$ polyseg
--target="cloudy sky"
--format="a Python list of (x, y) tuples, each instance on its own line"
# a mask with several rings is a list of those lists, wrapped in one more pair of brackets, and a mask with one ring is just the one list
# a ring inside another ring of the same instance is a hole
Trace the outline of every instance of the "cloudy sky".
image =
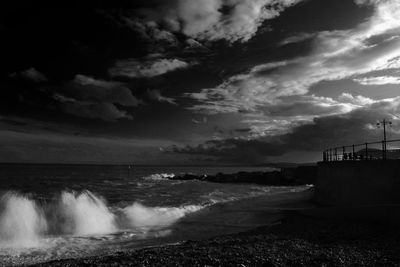
[(383, 132), (375, 127), (377, 121), (384, 118), (393, 120), (393, 126), (389, 131), (389, 139), (400, 138), (400, 2), (395, 0), (123, 0), (118, 7), (101, 6), (57, 9), (30, 7), (0, 11), (1, 56), (0, 91), (0, 162), (116, 163), (163, 164), (257, 164), (269, 162), (308, 162), (320, 160), (322, 150), (326, 147), (381, 140)]

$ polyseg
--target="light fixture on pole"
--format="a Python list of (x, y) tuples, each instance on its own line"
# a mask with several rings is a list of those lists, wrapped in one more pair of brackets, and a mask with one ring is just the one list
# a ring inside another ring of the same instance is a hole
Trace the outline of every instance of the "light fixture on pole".
[(378, 128), (383, 127), (384, 133), (382, 147), (383, 155), (383, 159), (386, 160), (387, 144), (386, 146), (387, 141), (386, 136), (386, 127), (387, 125), (391, 126), (392, 124), (392, 122), (388, 120), (384, 119), (382, 120), (384, 121), (379, 122), (376, 124)]

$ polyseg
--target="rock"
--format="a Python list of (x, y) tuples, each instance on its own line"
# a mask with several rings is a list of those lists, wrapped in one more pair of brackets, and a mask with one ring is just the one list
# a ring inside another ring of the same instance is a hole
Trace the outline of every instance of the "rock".
[(311, 184), (315, 181), (317, 174), (317, 166), (300, 166), (295, 168), (285, 168), (280, 171), (260, 172), (241, 172), (230, 174), (218, 173), (215, 175), (203, 175), (185, 174), (181, 176), (176, 176), (168, 178), (174, 180), (195, 180), (212, 182), (219, 183), (251, 183), (265, 185), (274, 185), (279, 186), (294, 185)]

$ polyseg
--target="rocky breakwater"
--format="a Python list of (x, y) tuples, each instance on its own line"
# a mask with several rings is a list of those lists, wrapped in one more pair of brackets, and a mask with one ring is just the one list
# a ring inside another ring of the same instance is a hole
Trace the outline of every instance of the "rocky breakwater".
[(186, 174), (169, 177), (169, 179), (174, 180), (195, 180), (211, 182), (222, 183), (251, 183), (263, 185), (282, 186), (313, 184), (316, 179), (317, 175), (317, 166), (298, 166), (300, 167), (288, 168), (283, 168), (279, 171), (257, 172), (241, 172), (230, 174), (218, 173), (215, 175), (202, 175)]

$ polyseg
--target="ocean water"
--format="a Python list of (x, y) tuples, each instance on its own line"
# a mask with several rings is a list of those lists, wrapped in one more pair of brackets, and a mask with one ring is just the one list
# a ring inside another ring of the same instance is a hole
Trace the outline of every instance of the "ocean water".
[(246, 184), (223, 184), (195, 181), (168, 181), (168, 176), (186, 173), (200, 174), (233, 173), (240, 171), (267, 171), (269, 168), (235, 167), (177, 167), (155, 166), (67, 165), (12, 165), (2, 164), (0, 168), (0, 265), (16, 265), (67, 258), (97, 255), (135, 248), (174, 243), (189, 239), (201, 239), (221, 234), (239, 232), (256, 226), (272, 223), (278, 218), (281, 210), (288, 206), (283, 203), (294, 203), (309, 186), (291, 187), (275, 187)]

